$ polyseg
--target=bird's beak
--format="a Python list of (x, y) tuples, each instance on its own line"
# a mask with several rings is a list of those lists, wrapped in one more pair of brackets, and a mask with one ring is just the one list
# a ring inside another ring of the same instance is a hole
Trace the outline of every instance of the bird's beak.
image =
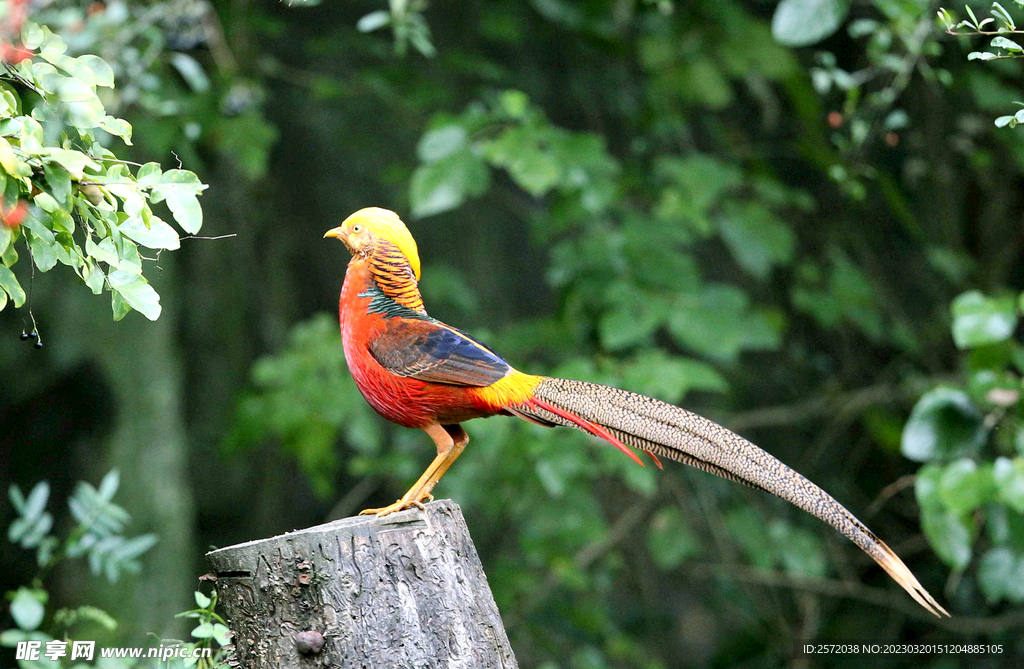
[(324, 235), (324, 238), (336, 238), (344, 240), (344, 231), (343, 226), (340, 226), (327, 231)]

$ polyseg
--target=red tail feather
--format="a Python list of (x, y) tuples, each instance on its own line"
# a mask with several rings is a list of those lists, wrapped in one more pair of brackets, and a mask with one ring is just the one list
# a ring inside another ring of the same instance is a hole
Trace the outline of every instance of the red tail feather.
[[(642, 467), (645, 465), (636, 454), (603, 427), (577, 416), (543, 400), (531, 398), (527, 403), (570, 421), (591, 434), (607, 441), (616, 447)], [(655, 456), (655, 461), (661, 469), (661, 464)]]

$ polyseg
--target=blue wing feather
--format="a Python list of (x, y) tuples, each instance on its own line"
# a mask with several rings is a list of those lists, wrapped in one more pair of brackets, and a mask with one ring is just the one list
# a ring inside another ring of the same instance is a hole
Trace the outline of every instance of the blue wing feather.
[(370, 344), (371, 355), (384, 367), (395, 374), (431, 382), (468, 386), (488, 386), (505, 376), (510, 369), (509, 364), (496, 353), (463, 332), (434, 320), (408, 320), (395, 318), (388, 321), (387, 330)]

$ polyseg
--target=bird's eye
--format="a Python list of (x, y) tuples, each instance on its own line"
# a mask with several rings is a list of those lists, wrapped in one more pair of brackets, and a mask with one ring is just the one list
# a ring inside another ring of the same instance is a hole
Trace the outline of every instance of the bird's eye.
[(354, 225), (352, 228), (352, 232), (357, 233), (361, 232), (363, 226), (359, 225)]

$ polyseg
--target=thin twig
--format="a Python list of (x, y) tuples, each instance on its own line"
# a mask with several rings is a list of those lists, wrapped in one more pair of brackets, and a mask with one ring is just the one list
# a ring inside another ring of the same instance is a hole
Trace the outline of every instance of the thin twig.
[(1018, 29), (999, 31), (985, 31), (977, 30), (970, 32), (955, 32), (955, 29), (946, 29), (945, 32), (950, 35), (959, 36), (971, 36), (975, 35), (988, 36), (997, 36), (1011, 34), (1024, 34), (1024, 30), (1016, 30)]
[(203, 236), (189, 235), (181, 237), (180, 236), (180, 240), (194, 239), (201, 240), (217, 240), (239, 236), (237, 233), (231, 233), (217, 236)]
[(709, 577), (726, 580), (734, 580), (773, 587), (780, 587), (810, 592), (832, 597), (852, 599), (895, 611), (956, 633), (966, 635), (993, 634), (1024, 626), (1024, 610), (993, 616), (971, 616), (944, 618), (936, 618), (923, 609), (913, 605), (901, 595), (893, 595), (893, 591), (849, 581), (791, 575), (775, 571), (754, 569), (732, 564), (689, 563), (679, 573), (698, 578)]
[(821, 416), (834, 415), (837, 407), (844, 407), (846, 411), (858, 412), (871, 406), (889, 403), (904, 396), (914, 397), (910, 391), (887, 384), (879, 384), (846, 392), (823, 394), (791, 404), (751, 410), (734, 414), (724, 420), (723, 424), (736, 431), (758, 428), (794, 425), (807, 422)]
[(882, 508), (891, 498), (905, 489), (915, 485), (916, 479), (916, 475), (905, 475), (883, 488), (872, 502), (868, 506), (865, 512), (865, 517), (870, 518), (879, 512)]
[(4, 61), (4, 66), (6, 70), (14, 79), (34, 92), (42, 96), (43, 92), (38, 89), (34, 84), (30, 82), (14, 69), (10, 63)]
[(134, 166), (142, 168), (143, 164), (131, 161), (112, 158), (104, 157), (97, 157), (92, 160), (109, 162), (125, 164)]

